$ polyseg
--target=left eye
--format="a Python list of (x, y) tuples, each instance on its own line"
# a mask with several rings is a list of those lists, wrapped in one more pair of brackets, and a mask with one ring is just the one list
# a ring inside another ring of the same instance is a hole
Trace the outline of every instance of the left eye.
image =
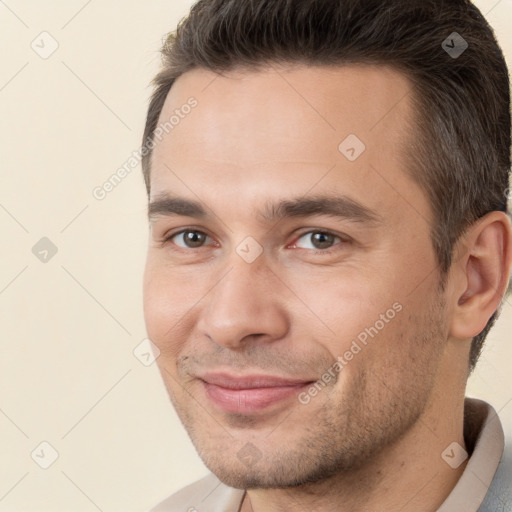
[[(341, 241), (341, 238), (332, 234), (327, 232), (317, 231), (313, 231), (303, 235), (299, 238), (295, 244), (298, 247), (305, 249), (328, 249), (332, 247), (337, 241)], [(303, 238), (306, 242), (300, 242)]]

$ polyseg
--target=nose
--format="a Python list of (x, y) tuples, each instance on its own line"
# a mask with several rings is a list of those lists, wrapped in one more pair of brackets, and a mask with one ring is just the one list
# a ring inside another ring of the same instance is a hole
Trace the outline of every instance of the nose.
[(258, 339), (262, 342), (275, 340), (284, 337), (289, 328), (288, 316), (278, 286), (282, 285), (270, 271), (261, 260), (249, 264), (235, 254), (229, 269), (211, 291), (203, 300), (205, 301), (198, 320), (197, 327), (200, 333), (206, 336), (219, 345), (232, 349), (240, 348), (250, 339)]

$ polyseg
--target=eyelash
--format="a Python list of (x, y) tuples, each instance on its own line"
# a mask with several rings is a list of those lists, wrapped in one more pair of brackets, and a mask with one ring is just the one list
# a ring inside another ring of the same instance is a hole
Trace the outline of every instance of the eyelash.
[[(348, 238), (322, 229), (314, 229), (300, 233), (295, 240), (294, 245), (300, 239), (306, 235), (316, 233), (320, 233), (326, 235), (331, 235), (340, 240), (341, 241), (326, 249), (306, 249), (299, 247), (294, 250), (300, 250), (307, 251), (314, 254), (320, 254), (322, 255), (331, 253), (339, 249), (338, 245), (349, 243), (352, 241)], [(199, 233), (208, 237), (210, 236), (202, 230), (190, 227), (164, 236), (159, 242), (164, 246), (169, 243), (172, 243), (172, 239), (177, 236), (186, 232), (192, 232)], [(207, 246), (201, 246), (197, 248), (184, 248), (174, 244), (178, 251), (179, 250), (189, 252), (193, 250), (199, 250), (204, 248)]]
[[(177, 236), (184, 233), (189, 232), (199, 233), (208, 237), (210, 236), (203, 231), (199, 229), (189, 227), (176, 232), (172, 233), (168, 235), (164, 235), (160, 241), (164, 246), (168, 243), (172, 243), (172, 239)], [(205, 245), (197, 248), (183, 248), (174, 244), (178, 250), (183, 250), (188, 252), (194, 250), (199, 250), (205, 248)]]

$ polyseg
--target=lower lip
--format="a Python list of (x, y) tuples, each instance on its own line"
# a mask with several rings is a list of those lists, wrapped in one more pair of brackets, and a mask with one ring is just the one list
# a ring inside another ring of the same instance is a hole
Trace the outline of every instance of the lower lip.
[(303, 388), (310, 387), (311, 383), (265, 388), (244, 389), (240, 390), (230, 389), (225, 388), (212, 384), (203, 381), (206, 394), (211, 401), (226, 412), (244, 414), (254, 413), (264, 410), (272, 405), (298, 395)]

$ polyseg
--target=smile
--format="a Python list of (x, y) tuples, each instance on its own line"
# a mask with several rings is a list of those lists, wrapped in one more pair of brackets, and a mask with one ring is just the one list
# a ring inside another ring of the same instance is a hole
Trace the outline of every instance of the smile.
[(200, 379), (208, 399), (217, 407), (228, 413), (249, 414), (259, 412), (273, 405), (295, 397), (305, 388), (311, 384), (312, 380), (284, 379), (279, 377), (256, 375), (237, 377), (224, 374), (208, 374)]

